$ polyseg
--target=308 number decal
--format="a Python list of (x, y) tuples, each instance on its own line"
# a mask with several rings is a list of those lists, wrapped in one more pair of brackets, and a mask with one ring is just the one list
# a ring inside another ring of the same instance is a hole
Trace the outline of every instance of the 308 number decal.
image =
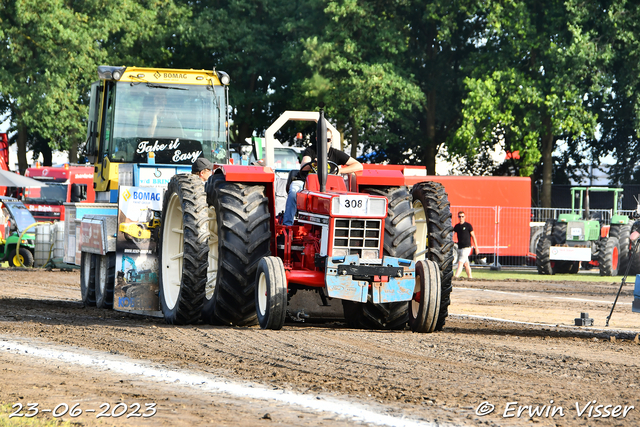
[(344, 202), (344, 207), (347, 208), (356, 208), (358, 209), (363, 207), (363, 201), (362, 199), (356, 200), (345, 199)]
[(335, 212), (340, 215), (366, 215), (368, 208), (368, 196), (350, 195), (343, 195), (339, 197), (339, 212)]

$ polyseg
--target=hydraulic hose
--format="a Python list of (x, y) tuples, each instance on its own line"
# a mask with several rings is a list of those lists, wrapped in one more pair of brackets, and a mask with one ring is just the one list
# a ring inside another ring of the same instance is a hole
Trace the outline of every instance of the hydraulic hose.
[[(17, 260), (20, 265), (18, 266), (22, 267), (24, 266), (21, 258), (19, 255), (20, 244), (24, 235), (29, 229), (33, 227), (38, 225), (42, 225), (53, 224), (53, 222), (35, 222), (24, 229), (20, 235), (16, 247)], [(41, 268), (47, 265), (51, 259), (51, 256), (55, 242), (55, 238), (52, 240), (47, 261), (43, 265)]]

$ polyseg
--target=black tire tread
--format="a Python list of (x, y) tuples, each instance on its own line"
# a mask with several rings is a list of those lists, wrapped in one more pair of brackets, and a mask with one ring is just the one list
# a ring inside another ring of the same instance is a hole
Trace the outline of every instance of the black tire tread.
[(216, 180), (210, 179), (207, 188), (207, 202), (215, 208), (218, 226), (218, 275), (212, 299), (208, 301), (203, 314), (204, 320), (215, 324), (245, 326), (254, 325), (258, 322), (255, 303), (255, 283), (258, 264), (262, 258), (271, 255), (270, 246), (271, 233), (270, 228), (271, 217), (265, 187), (261, 185), (228, 182), (218, 176)]
[[(640, 250), (634, 253), (630, 253), (630, 261), (631, 265), (630, 270), (630, 274), (635, 275), (640, 274)], [(631, 228), (631, 234), (635, 231), (640, 232), (640, 221), (635, 221)]]
[[(95, 283), (95, 271), (96, 255), (92, 254), (87, 254), (90, 261), (88, 277), (85, 278), (85, 271), (84, 266), (85, 258), (83, 253), (81, 264), (81, 298), (85, 306), (96, 306)], [(83, 285), (87, 282), (87, 286)]]
[(451, 221), (450, 205), (445, 188), (441, 183), (433, 182), (422, 182), (414, 185), (412, 189), (413, 200), (420, 199), (426, 214), (428, 234), (428, 246), (427, 258), (437, 264), (441, 275), (441, 293), (440, 312), (436, 329), (438, 331), (442, 330), (448, 316), (448, 308), (450, 304), (450, 297), (453, 287), (452, 281), (453, 275), (453, 227)]
[(283, 262), (279, 257), (264, 257), (260, 262), (256, 274), (256, 290), (255, 294), (256, 302), (256, 309), (258, 306), (258, 281), (260, 272), (263, 270), (268, 277), (267, 290), (267, 307), (264, 318), (257, 312), (259, 323), (262, 329), (281, 330), (285, 321), (287, 309), (287, 282)]
[[(172, 177), (167, 187), (163, 202), (162, 224), (160, 232), (159, 246), (160, 272), (160, 299), (166, 323), (181, 325), (192, 324), (199, 321), (202, 307), (204, 303), (204, 296), (207, 272), (209, 250), (208, 241), (209, 232), (208, 227), (208, 208), (202, 180), (195, 174), (177, 174)], [(172, 194), (177, 194), (180, 200), (183, 216), (183, 260), (179, 295), (173, 310), (167, 309), (163, 294), (163, 275), (164, 267), (163, 257), (171, 254), (163, 254), (162, 247), (162, 239), (164, 231), (166, 210)]]
[(107, 257), (107, 271), (105, 289), (105, 293), (103, 295), (98, 282), (99, 272), (99, 262), (100, 260), (99, 256), (95, 256), (95, 270), (94, 279), (96, 306), (99, 308), (110, 309), (113, 307), (114, 293), (115, 275), (116, 253), (112, 252), (105, 255)]
[(551, 275), (556, 274), (552, 266), (550, 258), (550, 247), (552, 246), (553, 238), (550, 236), (543, 236), (539, 239), (536, 251), (536, 266), (539, 274), (546, 275)]
[(630, 241), (630, 237), (632, 225), (630, 224), (623, 224), (619, 225), (611, 225), (610, 228), (609, 237), (614, 237), (618, 238), (619, 248), (619, 265), (618, 274), (623, 275), (627, 271), (627, 267), (630, 261), (629, 257)]
[[(613, 258), (614, 249), (618, 247), (619, 243), (617, 237), (609, 237), (600, 240), (598, 254), (599, 252), (600, 276), (614, 276), (618, 274), (618, 268), (613, 268)], [(617, 266), (619, 267), (619, 261)]]
[(441, 289), (440, 282), (440, 272), (435, 262), (427, 260), (421, 260), (416, 262), (416, 277), (421, 277), (424, 281), (424, 286), (420, 283), (421, 302), (420, 300), (418, 311), (415, 317), (410, 308), (409, 325), (412, 331), (420, 333), (430, 333), (434, 331), (436, 327), (439, 314), (440, 296)]
[(30, 250), (23, 246), (19, 247), (19, 254), (23, 257), (23, 261), (22, 265), (17, 265), (12, 262), (17, 252), (15, 248), (11, 253), (9, 259), (9, 265), (12, 267), (33, 267), (34, 263), (34, 255)]
[(552, 233), (553, 241), (554, 245), (562, 245), (566, 243), (567, 223), (560, 222), (556, 222), (553, 227)]

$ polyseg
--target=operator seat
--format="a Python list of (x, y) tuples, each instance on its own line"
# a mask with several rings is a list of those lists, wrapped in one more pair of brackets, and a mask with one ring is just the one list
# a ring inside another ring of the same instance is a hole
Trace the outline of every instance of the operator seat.
[[(356, 192), (356, 180), (354, 172), (343, 175), (327, 175), (327, 190), (336, 191), (347, 191)], [(308, 174), (305, 180), (306, 182), (305, 188), (314, 191), (319, 191), (319, 182), (316, 174)], [(301, 180), (298, 176), (300, 170), (291, 170), (289, 173), (286, 186), (287, 195), (291, 184), (294, 180)], [(313, 180), (309, 181), (310, 175), (314, 176)]]
[[(344, 178), (340, 175), (327, 175), (326, 190), (329, 191), (342, 191), (346, 192), (347, 190)], [(310, 174), (307, 176), (305, 188), (310, 191), (320, 191), (319, 179), (317, 174)]]

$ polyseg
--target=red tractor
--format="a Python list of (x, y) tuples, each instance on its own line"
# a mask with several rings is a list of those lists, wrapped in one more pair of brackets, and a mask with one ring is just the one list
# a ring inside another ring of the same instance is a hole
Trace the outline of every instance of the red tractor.
[(325, 119), (321, 112), (287, 112), (266, 131), (265, 156), (259, 166), (217, 165), (205, 186), (206, 196), (197, 177), (185, 174), (173, 176), (164, 197), (160, 252), (160, 301), (165, 318), (169, 323), (184, 324), (202, 320), (215, 324), (244, 326), (258, 323), (264, 329), (281, 329), (287, 316), (290, 299), (298, 291), (314, 291), (325, 304), (333, 299), (342, 301), (343, 317), (350, 327), (393, 329), (402, 329), (408, 324), (415, 333), (441, 330), (447, 317), (451, 290), (453, 250), (451, 218), (448, 199), (443, 186), (435, 182), (420, 182), (409, 188), (402, 170), (366, 168), (363, 172), (343, 176), (334, 174), (325, 156), (318, 156), (317, 173), (308, 173), (305, 188), (297, 194), (298, 216), (293, 226), (283, 226), (277, 201), (282, 180), (290, 180), (296, 170), (284, 175), (273, 169), (273, 135), (288, 120), (312, 120), (318, 122), (318, 153), (327, 153), (326, 128), (332, 128), (334, 146), (340, 148), (339, 134)]

